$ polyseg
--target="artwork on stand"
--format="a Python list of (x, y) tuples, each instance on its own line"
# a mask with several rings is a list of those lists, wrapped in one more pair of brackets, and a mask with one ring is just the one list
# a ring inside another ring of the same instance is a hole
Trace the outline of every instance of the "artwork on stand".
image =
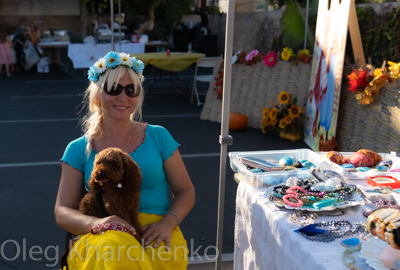
[(314, 50), (307, 107), (305, 129), (305, 142), (315, 151), (325, 151), (330, 148), (334, 148), (337, 144), (335, 139), (338, 115), (341, 86), (347, 35), (350, 5), (353, 0), (334, 0), (320, 0), (319, 2)]

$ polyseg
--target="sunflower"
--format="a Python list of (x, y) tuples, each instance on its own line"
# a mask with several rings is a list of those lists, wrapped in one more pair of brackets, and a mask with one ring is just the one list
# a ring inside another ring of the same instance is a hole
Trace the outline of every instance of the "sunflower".
[(289, 102), (290, 98), (289, 94), (287, 92), (283, 91), (279, 94), (279, 95), (278, 99), (280, 104), (287, 104)]
[(272, 120), (276, 119), (278, 113), (278, 109), (276, 108), (272, 108), (269, 112), (269, 118)]
[(290, 114), (288, 115), (284, 118), (287, 122), (287, 124), (290, 124), (294, 118), (294, 116), (293, 118)]
[(284, 48), (281, 54), (281, 58), (286, 61), (288, 61), (293, 54), (293, 51), (287, 47), (285, 48)]
[(289, 109), (289, 115), (293, 118), (295, 118), (299, 116), (301, 112), (301, 108), (297, 105), (292, 105)]
[(269, 108), (263, 108), (263, 119), (268, 119), (269, 113)]
[(284, 129), (287, 125), (288, 123), (285, 118), (282, 118), (279, 122), (279, 128)]
[(278, 119), (276, 118), (270, 120), (271, 126), (275, 126), (277, 123)]

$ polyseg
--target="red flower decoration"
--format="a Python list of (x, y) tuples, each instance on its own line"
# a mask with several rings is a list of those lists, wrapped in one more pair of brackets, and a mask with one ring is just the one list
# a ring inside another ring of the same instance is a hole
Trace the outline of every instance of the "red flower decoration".
[(277, 61), (277, 56), (275, 52), (270, 52), (269, 55), (268, 53), (264, 59), (265, 66), (266, 65), (271, 67), (275, 65)]

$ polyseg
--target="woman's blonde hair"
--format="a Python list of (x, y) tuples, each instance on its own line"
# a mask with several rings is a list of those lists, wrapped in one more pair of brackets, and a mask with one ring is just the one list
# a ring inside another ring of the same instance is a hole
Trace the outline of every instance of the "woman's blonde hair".
[(102, 108), (99, 96), (105, 93), (103, 89), (105, 82), (108, 85), (118, 84), (119, 81), (124, 74), (128, 73), (139, 94), (135, 110), (131, 115), (131, 121), (142, 121), (142, 106), (144, 98), (144, 94), (142, 84), (138, 74), (135, 73), (132, 69), (119, 66), (113, 69), (108, 69), (104, 75), (100, 77), (97, 82), (91, 82), (84, 94), (84, 103), (87, 107), (87, 113), (83, 118), (81, 124), (87, 139), (86, 155), (89, 157), (92, 150), (92, 140), (99, 138), (103, 135), (103, 123)]

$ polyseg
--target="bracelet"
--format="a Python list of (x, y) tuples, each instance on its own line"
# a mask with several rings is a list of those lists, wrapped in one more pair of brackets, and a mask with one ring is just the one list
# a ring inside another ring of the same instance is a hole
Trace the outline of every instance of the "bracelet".
[(113, 223), (104, 223), (95, 225), (91, 228), (91, 232), (92, 234), (96, 234), (94, 231), (94, 229), (107, 230), (113, 230), (118, 231), (125, 232), (129, 233), (129, 229), (122, 225), (117, 224)]
[(177, 227), (180, 223), (180, 219), (176, 213), (172, 211), (167, 211), (166, 214), (169, 213), (175, 216), (178, 222)]
[[(292, 207), (300, 207), (305, 203), (302, 201), (293, 194), (288, 194), (283, 197), (283, 202), (288, 205)], [(296, 203), (292, 202), (287, 199), (292, 198), (298, 202)]]

